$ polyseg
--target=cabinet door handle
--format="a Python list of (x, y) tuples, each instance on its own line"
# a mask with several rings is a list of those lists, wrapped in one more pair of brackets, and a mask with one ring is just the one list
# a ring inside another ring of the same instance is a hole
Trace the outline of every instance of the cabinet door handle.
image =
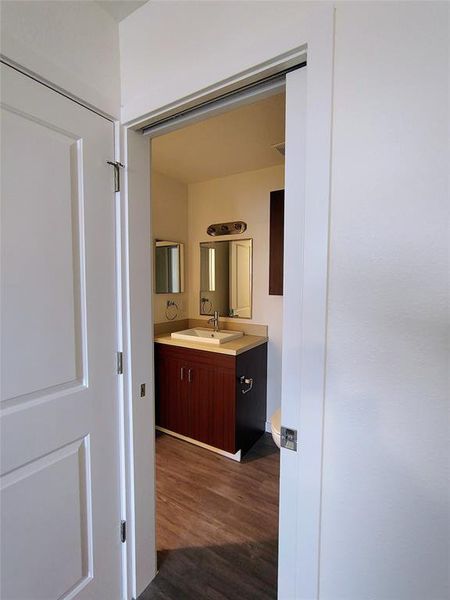
[(239, 380), (241, 385), (248, 385), (249, 387), (245, 389), (241, 389), (241, 392), (242, 394), (246, 394), (251, 391), (251, 390), (253, 386), (253, 378), (246, 378), (245, 376), (241, 376)]
[(192, 369), (189, 368), (188, 371), (188, 382), (191, 383), (192, 381)]
[(184, 377), (184, 367), (181, 367), (180, 370), (180, 380), (183, 381)]

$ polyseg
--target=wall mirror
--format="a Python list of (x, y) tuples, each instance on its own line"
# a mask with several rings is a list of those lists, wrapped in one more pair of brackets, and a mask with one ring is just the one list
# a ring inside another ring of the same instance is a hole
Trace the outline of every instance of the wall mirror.
[(155, 291), (157, 294), (180, 293), (184, 291), (184, 244), (178, 242), (162, 240), (155, 241)]
[(252, 239), (235, 240), (200, 243), (200, 315), (207, 315), (212, 314), (217, 310), (221, 317), (252, 318)]

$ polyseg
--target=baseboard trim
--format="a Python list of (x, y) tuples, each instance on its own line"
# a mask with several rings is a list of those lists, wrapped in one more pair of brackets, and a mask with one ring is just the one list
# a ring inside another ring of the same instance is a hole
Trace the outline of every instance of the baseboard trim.
[(234, 454), (225, 451), (211, 446), (198, 441), (183, 435), (166, 429), (159, 426), (155, 426), (155, 429), (162, 432), (187, 442), (205, 449), (220, 455), (237, 462), (241, 462), (241, 450), (239, 450)]

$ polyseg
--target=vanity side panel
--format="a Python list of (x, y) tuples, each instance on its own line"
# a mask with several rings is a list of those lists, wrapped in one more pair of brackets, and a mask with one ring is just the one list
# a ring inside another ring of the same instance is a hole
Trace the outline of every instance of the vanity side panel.
[[(267, 343), (236, 356), (236, 449), (241, 449), (244, 455), (265, 432), (267, 384)], [(250, 386), (239, 382), (241, 376), (253, 379), (253, 387), (247, 394), (241, 392)]]

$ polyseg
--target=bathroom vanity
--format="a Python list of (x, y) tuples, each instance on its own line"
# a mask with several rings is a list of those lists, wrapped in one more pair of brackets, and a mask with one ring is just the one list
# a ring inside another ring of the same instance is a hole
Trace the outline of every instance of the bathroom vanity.
[(246, 453), (265, 431), (267, 370), (267, 338), (253, 335), (247, 335), (216, 346), (176, 339), (168, 335), (155, 337), (156, 415), (156, 425), (161, 430), (210, 448), (237, 460)]

